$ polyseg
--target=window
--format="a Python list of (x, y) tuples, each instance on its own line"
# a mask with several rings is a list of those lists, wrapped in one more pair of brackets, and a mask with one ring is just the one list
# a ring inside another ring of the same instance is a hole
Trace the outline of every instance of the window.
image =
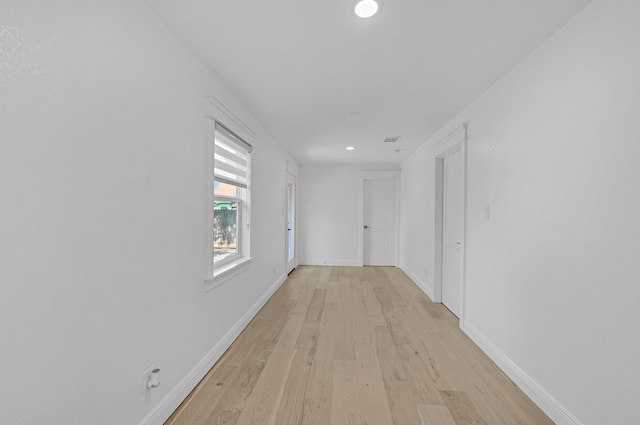
[(240, 253), (238, 240), (239, 220), (239, 214), (242, 204), (240, 189), (234, 186), (216, 181), (214, 183), (214, 211), (213, 234), (213, 258), (214, 266), (234, 259)]
[(214, 132), (211, 145), (213, 154), (209, 158), (211, 171), (208, 186), (210, 212), (209, 217), (208, 261), (209, 278), (217, 277), (243, 263), (249, 259), (249, 230), (250, 170), (252, 146), (219, 122), (215, 122)]

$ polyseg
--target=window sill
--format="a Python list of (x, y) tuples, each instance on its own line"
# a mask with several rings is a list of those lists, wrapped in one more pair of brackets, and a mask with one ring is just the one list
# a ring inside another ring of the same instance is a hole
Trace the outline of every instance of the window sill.
[(204, 280), (205, 288), (205, 292), (209, 292), (215, 288), (220, 286), (247, 269), (254, 257), (244, 257), (219, 267), (215, 269), (212, 277), (206, 277)]

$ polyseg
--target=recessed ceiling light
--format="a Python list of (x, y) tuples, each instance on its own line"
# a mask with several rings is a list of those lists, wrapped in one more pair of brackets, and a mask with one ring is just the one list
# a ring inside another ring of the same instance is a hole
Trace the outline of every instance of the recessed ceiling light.
[(379, 3), (375, 0), (360, 0), (355, 6), (354, 10), (356, 15), (361, 18), (369, 18), (376, 14), (379, 9)]
[(355, 150), (355, 147), (351, 146), (349, 146), (345, 148), (347, 149), (345, 150), (351, 151)]

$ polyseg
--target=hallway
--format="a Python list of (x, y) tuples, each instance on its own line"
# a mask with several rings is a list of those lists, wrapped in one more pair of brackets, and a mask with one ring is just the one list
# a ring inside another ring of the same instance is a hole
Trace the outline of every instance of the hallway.
[(452, 425), (483, 424), (499, 425), (554, 424), (495, 365), (458, 327), (457, 319), (442, 305), (432, 303), (401, 270), (389, 267), (368, 267), (364, 268), (301, 266), (295, 270), (165, 425), (336, 424)]

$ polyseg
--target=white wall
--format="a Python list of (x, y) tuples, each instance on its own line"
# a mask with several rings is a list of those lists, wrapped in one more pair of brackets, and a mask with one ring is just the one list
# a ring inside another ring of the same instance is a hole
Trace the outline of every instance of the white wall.
[[(285, 153), (217, 81), (176, 40), (141, 2), (124, 0), (31, 2), (12, 0), (0, 2), (0, 308), (0, 401), (3, 424), (116, 424), (161, 423), (221, 351), (271, 287), (284, 277), (284, 257)], [(255, 259), (248, 271), (208, 293), (204, 292), (203, 242), (205, 231), (204, 163), (205, 93), (213, 93), (257, 133), (254, 142), (252, 248)], [(142, 374), (151, 364), (161, 368), (161, 386), (145, 397)]]
[(333, 165), (321, 164), (302, 164), (299, 171), (297, 200), (298, 204), (298, 256), (300, 264), (359, 266), (359, 247), (361, 207), (359, 202), (362, 188), (362, 171), (371, 171), (399, 170), (399, 164), (337, 164)]
[(433, 299), (434, 295), (433, 279), (434, 275), (434, 233), (435, 211), (434, 207), (435, 199), (435, 161), (431, 156), (430, 143), (426, 143), (409, 156), (402, 164), (401, 178), (400, 238), (399, 250), (400, 262), (400, 268)]
[[(595, 0), (585, 10), (402, 164), (403, 206), (402, 264), (433, 288), (433, 274), (424, 275), (424, 266), (433, 271), (433, 239), (434, 165), (430, 145), (464, 122), (469, 121), (467, 180), (466, 299), (466, 331), (505, 368), (559, 424), (639, 424), (640, 340), (638, 331), (640, 324), (640, 270), (638, 236), (640, 232), (640, 201), (638, 193), (640, 147), (637, 122), (640, 110), (639, 2), (628, 0)], [(483, 207), (491, 206), (491, 220), (483, 220)], [(423, 219), (431, 224), (426, 228), (420, 226)]]

